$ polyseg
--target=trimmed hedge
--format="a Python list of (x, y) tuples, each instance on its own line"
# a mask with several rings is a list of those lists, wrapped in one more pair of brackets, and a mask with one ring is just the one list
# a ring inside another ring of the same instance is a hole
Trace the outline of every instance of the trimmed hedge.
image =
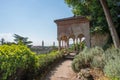
[[(31, 52), (26, 46), (18, 45), (10, 45), (12, 46), (7, 45), (4, 45), (0, 46), (0, 72), (1, 74), (0, 79), (2, 80), (11, 79), (9, 78), (16, 79), (20, 77), (18, 76), (22, 76), (20, 75), (25, 73), (24, 71), (28, 69), (29, 68), (31, 68), (33, 70), (37, 68), (38, 68), (39, 64), (38, 67), (36, 64), (38, 63), (38, 59), (36, 55), (34, 54), (36, 53)], [(20, 73), (22, 74), (17, 74)]]
[(63, 56), (63, 53), (62, 53), (58, 51), (53, 51), (47, 54), (42, 54), (38, 55), (39, 59), (39, 63), (40, 65), (38, 70), (36, 71), (38, 71), (37, 75), (41, 78), (43, 78), (45, 76), (49, 69), (51, 69), (52, 66), (61, 60), (62, 60)]
[(48, 66), (52, 64), (56, 61), (62, 58), (62, 54), (61, 53), (57, 51), (53, 51), (47, 54), (43, 54), (37, 55), (31, 51), (30, 51), (29, 47), (28, 49), (25, 45), (4, 45), (0, 46), (0, 80), (31, 80), (36, 79), (37, 76), (42, 76), (42, 74), (44, 74), (46, 69), (50, 67)]

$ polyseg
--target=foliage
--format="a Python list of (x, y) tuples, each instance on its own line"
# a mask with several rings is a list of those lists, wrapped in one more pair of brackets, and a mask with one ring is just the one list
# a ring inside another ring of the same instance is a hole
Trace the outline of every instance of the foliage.
[(31, 45), (29, 45), (33, 42), (32, 41), (28, 41), (28, 38), (27, 37), (23, 37), (19, 35), (15, 34), (14, 35), (14, 39), (15, 37), (14, 41), (18, 44), (19, 44), (23, 45), (21, 44), (26, 45), (29, 47), (31, 47)]
[(99, 68), (103, 71), (105, 75), (111, 78), (111, 80), (120, 80), (120, 49), (112, 48), (110, 48), (105, 51), (101, 48), (100, 47), (97, 47), (89, 49), (86, 48), (75, 57), (72, 63), (72, 68), (75, 72), (79, 72), (81, 68), (82, 69), (88, 67), (95, 68)]
[(104, 57), (104, 50), (103, 49), (99, 47), (94, 47), (96, 48), (92, 48), (90, 52), (90, 53), (92, 60), (91, 65), (94, 69), (94, 67), (98, 68), (103, 69), (105, 64)]
[(114, 77), (115, 78), (111, 78), (111, 80), (120, 80), (120, 78)]
[[(65, 0), (65, 1), (72, 9), (73, 14), (77, 16), (82, 16), (80, 15), (85, 16), (91, 21), (91, 27), (92, 25), (91, 31), (92, 33), (97, 32), (101, 33), (108, 32), (108, 27), (105, 17), (106, 16), (102, 13), (104, 13), (101, 5), (99, 1), (100, 0), (91, 0), (93, 1), (89, 0)], [(116, 27), (118, 27), (120, 25), (118, 16), (117, 16), (120, 10), (118, 6), (117, 7), (117, 2), (119, 2), (119, 0), (113, 0), (115, 1), (111, 0), (107, 0), (111, 15), (112, 15), (113, 22), (114, 22)]]
[(75, 51), (77, 45), (78, 51), (81, 51), (85, 48), (86, 44), (85, 46), (85, 41), (83, 41), (77, 44), (72, 44), (69, 48), (70, 53), (71, 52)]
[(38, 67), (40, 67), (40, 70), (41, 68), (45, 68), (45, 65), (47, 68), (49, 64), (54, 62), (56, 60), (62, 57), (62, 54), (59, 53), (59, 51), (53, 51), (47, 54), (40, 54), (38, 55), (39, 59), (39, 63), (42, 65)]
[(37, 74), (36, 72), (37, 76), (40, 76), (38, 78), (40, 79), (44, 77), (49, 70), (50, 68), (51, 70), (51, 66), (54, 64), (56, 64), (56, 62), (60, 61), (62, 59), (63, 55), (64, 54), (58, 51), (53, 51), (55, 50), (51, 51), (52, 52), (46, 54), (42, 54), (36, 55), (39, 57), (39, 61), (38, 59), (40, 65), (38, 71), (37, 69)]
[(69, 52), (70, 50), (71, 52), (75, 50), (75, 44), (71, 44), (69, 48)]
[[(26, 69), (31, 68), (31, 70), (33, 70), (39, 66), (36, 66), (37, 60), (37, 56), (36, 58), (35, 53), (31, 52), (26, 46), (16, 45), (7, 46), (9, 45), (2, 45), (4, 46), (0, 46), (0, 65), (1, 63), (0, 68), (1, 75), (0, 79), (5, 80), (9, 78), (11, 76), (15, 74), (17, 75), (17, 71), (16, 73), (17, 69), (19, 73), (20, 71), (24, 70), (28, 70)], [(17, 78), (17, 76), (14, 76), (14, 78)]]
[[(111, 48), (111, 49), (106, 50), (105, 53), (105, 60), (106, 64), (104, 69), (104, 73), (108, 76), (114, 78), (113, 80), (118, 80), (117, 79), (117, 78), (120, 79), (120, 49)], [(116, 78), (116, 79), (115, 79), (115, 78)]]
[(1, 41), (1, 45), (3, 45), (5, 43), (5, 39), (3, 38), (2, 37), (0, 43)]
[(93, 1), (85, 0), (65, 0), (67, 4), (71, 7), (72, 7), (73, 14), (77, 16), (82, 16), (80, 15), (84, 16), (88, 16), (87, 17), (91, 22), (91, 27), (92, 25), (91, 31), (92, 33), (97, 32), (103, 32), (105, 30), (106, 32), (107, 25), (104, 14), (103, 13), (102, 7), (101, 6), (98, 0), (91, 0)]
[(40, 77), (45, 73), (48, 68), (50, 68), (50, 65), (59, 60), (62, 58), (62, 54), (61, 53), (57, 51), (53, 51), (47, 54), (41, 54), (37, 55), (34, 53), (30, 51), (30, 49), (23, 45), (18, 45), (12, 44), (14, 45), (4, 45), (0, 46), (0, 75), (1, 73), (0, 78), (0, 80), (30, 80), (37, 79), (35, 78), (39, 75)]
[(75, 72), (79, 72), (80, 70), (80, 69), (88, 67), (92, 67), (103, 68), (104, 64), (103, 57), (103, 53), (104, 53), (103, 49), (99, 47), (97, 47), (90, 49), (86, 48), (76, 56), (72, 63), (72, 68)]

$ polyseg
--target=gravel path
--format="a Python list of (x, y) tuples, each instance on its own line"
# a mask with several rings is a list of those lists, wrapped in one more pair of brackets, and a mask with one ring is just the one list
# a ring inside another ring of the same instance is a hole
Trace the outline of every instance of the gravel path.
[(73, 71), (71, 67), (72, 60), (65, 60), (61, 62), (54, 68), (52, 68), (54, 69), (50, 71), (46, 77), (45, 80), (78, 80), (74, 78), (76, 77), (76, 75)]

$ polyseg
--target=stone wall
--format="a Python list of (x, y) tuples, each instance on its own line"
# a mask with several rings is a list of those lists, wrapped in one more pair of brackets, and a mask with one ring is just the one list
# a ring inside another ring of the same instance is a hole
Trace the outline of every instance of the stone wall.
[(91, 34), (91, 47), (98, 46), (103, 47), (107, 42), (109, 38), (109, 34), (104, 34), (94, 33), (96, 34)]

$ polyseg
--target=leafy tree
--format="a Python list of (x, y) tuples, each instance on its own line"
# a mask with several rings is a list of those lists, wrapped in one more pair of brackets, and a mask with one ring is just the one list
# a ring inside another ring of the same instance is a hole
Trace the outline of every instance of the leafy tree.
[(1, 38), (1, 44), (2, 46), (5, 42), (5, 39), (3, 38)]
[(85, 16), (91, 21), (91, 27), (92, 25), (91, 32), (95, 33), (93, 32), (99, 32), (103, 33), (107, 31), (107, 23), (105, 19), (105, 17), (103, 13), (103, 11), (100, 4), (98, 0), (91, 0), (93, 1), (87, 0), (89, 1), (81, 0), (65, 0), (66, 2), (69, 6), (70, 7), (72, 8), (72, 11), (75, 16), (82, 16), (80, 15)]
[[(108, 29), (110, 29), (111, 36), (112, 36), (115, 47), (118, 47), (119, 45), (119, 40), (116, 33), (115, 28), (116, 26), (117, 28), (120, 23), (118, 23), (118, 17), (117, 17), (119, 9), (117, 6), (117, 4), (116, 3), (120, 0), (108, 0), (107, 3), (108, 1), (108, 5), (105, 3), (107, 2), (104, 0), (65, 0), (65, 1), (69, 6), (70, 7), (72, 8), (73, 13), (77, 16), (82, 15), (87, 17), (91, 22), (91, 27), (92, 25), (91, 32), (100, 32), (102, 33), (110, 31)], [(104, 5), (100, 5), (103, 3), (106, 4), (106, 6), (104, 7)], [(113, 23), (114, 22), (117, 25), (113, 25)], [(108, 17), (104, 17), (107, 15), (108, 16)], [(106, 11), (107, 11), (107, 13), (106, 15)], [(107, 18), (109, 17), (109, 18), (108, 20)], [(112, 18), (113, 20), (113, 21), (112, 23)], [(107, 10), (105, 8), (106, 8), (107, 7)], [(105, 15), (104, 13), (105, 11)], [(111, 16), (110, 14), (111, 12)], [(106, 22), (106, 18), (107, 20)], [(109, 6), (109, 9), (108, 7)], [(108, 21), (109, 20), (111, 21)], [(108, 27), (109, 25), (109, 28)]]
[(14, 39), (15, 37), (14, 41), (18, 44), (19, 44), (23, 45), (21, 44), (26, 45), (29, 47), (33, 46), (31, 45), (32, 41), (28, 41), (28, 37), (23, 37), (17, 34), (14, 34)]
[(16, 43), (14, 42), (5, 41), (4, 37), (3, 39), (2, 37), (0, 43), (1, 41), (1, 45), (5, 45), (3, 44), (7, 45), (11, 45)]
[(14, 42), (6, 42), (3, 44), (10, 45), (17, 44)]

